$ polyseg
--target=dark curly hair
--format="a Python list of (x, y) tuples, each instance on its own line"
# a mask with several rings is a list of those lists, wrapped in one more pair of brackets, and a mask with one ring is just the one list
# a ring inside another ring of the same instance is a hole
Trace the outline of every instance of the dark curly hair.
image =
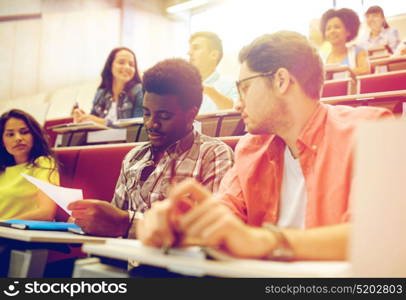
[(360, 21), (358, 16), (353, 10), (346, 8), (336, 10), (334, 9), (330, 9), (323, 14), (321, 20), (320, 24), (320, 28), (323, 38), (325, 38), (325, 33), (327, 22), (331, 19), (335, 17), (339, 18), (343, 23), (346, 29), (350, 33), (346, 40), (347, 42), (351, 41), (357, 37), (360, 25)]
[(28, 159), (28, 164), (32, 166), (37, 167), (35, 160), (41, 156), (45, 156), (53, 159), (57, 163), (55, 156), (49, 145), (44, 133), (41, 127), (37, 121), (29, 114), (21, 110), (13, 109), (9, 111), (4, 113), (0, 117), (0, 132), (1, 136), (0, 143), (0, 172), (4, 171), (6, 167), (12, 166), (16, 164), (14, 156), (7, 152), (3, 140), (3, 136), (5, 129), (6, 124), (9, 119), (14, 118), (24, 121), (33, 137), (33, 146), (30, 152)]
[(99, 87), (107, 90), (112, 91), (113, 78), (112, 69), (112, 65), (115, 58), (116, 53), (122, 50), (125, 50), (129, 52), (133, 55), (134, 59), (134, 63), (135, 71), (133, 78), (129, 81), (126, 84), (124, 88), (125, 91), (130, 91), (136, 84), (141, 83), (141, 80), (138, 69), (137, 62), (135, 54), (131, 49), (124, 47), (117, 47), (119, 48), (114, 48), (110, 53), (106, 61), (103, 69), (101, 74), (102, 78), (102, 81)]
[(248, 67), (253, 71), (261, 73), (276, 71), (280, 68), (286, 68), (296, 79), (306, 94), (313, 99), (319, 99), (321, 87), (324, 80), (324, 75), (322, 61), (317, 51), (309, 42), (306, 37), (298, 33), (289, 31), (280, 31), (273, 34), (266, 34), (257, 38), (247, 46), (240, 51), (239, 58), (240, 63), (247, 62)]
[(197, 68), (188, 62), (182, 59), (178, 59), (169, 59), (161, 61), (151, 68), (145, 71), (143, 78), (143, 85), (144, 91), (161, 95), (165, 95), (169, 94), (178, 96), (179, 103), (183, 110), (188, 110), (195, 107), (199, 110), (202, 102), (202, 92), (203, 92), (201, 76)]

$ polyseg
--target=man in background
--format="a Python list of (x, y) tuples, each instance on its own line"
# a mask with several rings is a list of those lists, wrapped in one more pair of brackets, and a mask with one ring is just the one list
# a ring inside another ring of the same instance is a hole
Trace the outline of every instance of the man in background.
[(234, 82), (222, 78), (216, 69), (223, 56), (223, 49), (221, 40), (215, 33), (209, 32), (196, 32), (190, 37), (189, 44), (189, 50), (190, 62), (198, 69), (203, 81), (203, 101), (199, 113), (214, 112), (218, 110), (229, 109), (233, 108), (234, 102), (237, 98), (237, 92)]

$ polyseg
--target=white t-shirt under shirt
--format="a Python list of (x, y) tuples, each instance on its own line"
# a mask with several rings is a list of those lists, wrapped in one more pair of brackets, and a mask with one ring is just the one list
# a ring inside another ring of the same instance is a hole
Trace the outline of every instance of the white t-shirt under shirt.
[(305, 182), (299, 159), (295, 159), (292, 155), (288, 147), (286, 146), (284, 154), (284, 164), (282, 184), (279, 217), (277, 224), (280, 227), (288, 227), (301, 229), (305, 228), (305, 216), (307, 201)]
[(105, 118), (107, 120), (111, 120), (109, 121), (113, 122), (117, 121), (117, 101), (112, 101), (111, 104), (111, 106), (108, 113)]

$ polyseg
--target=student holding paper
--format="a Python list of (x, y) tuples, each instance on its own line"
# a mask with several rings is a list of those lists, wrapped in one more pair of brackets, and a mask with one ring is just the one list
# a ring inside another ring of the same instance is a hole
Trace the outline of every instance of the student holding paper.
[(21, 174), (26, 174), (57, 185), (59, 184), (59, 175), (56, 160), (52, 151), (38, 122), (29, 114), (17, 109), (13, 109), (0, 116), (0, 131), (1, 135), (0, 146), (0, 219), (54, 220), (56, 205), (51, 199), (41, 192), (32, 184), (24, 178)]
[(74, 107), (73, 116), (75, 122), (93, 121), (103, 125), (110, 126), (119, 119), (125, 119), (129, 118), (142, 117), (142, 102), (143, 96), (141, 80), (138, 70), (136, 58), (134, 53), (130, 48), (120, 47), (112, 50), (108, 57), (101, 75), (102, 81), (96, 93), (93, 103), (93, 107), (90, 114), (86, 114), (83, 110), (78, 107)]
[[(284, 31), (261, 36), (240, 51), (241, 70), (237, 84), (240, 95), (238, 107), (249, 133), (241, 138), (236, 148), (235, 164), (222, 180), (219, 192), (214, 196), (197, 182), (190, 180), (178, 184), (172, 189), (169, 199), (158, 203), (144, 215), (144, 219), (137, 222), (137, 237), (147, 245), (159, 247), (180, 244), (196, 244), (215, 247), (237, 257), (263, 259), (341, 260), (346, 258), (347, 245), (350, 232), (350, 199), (355, 130), (358, 123), (364, 120), (372, 120), (391, 115), (389, 111), (380, 108), (366, 107), (333, 106), (324, 104), (319, 101), (323, 78), (323, 67), (320, 57), (304, 36), (294, 32)], [(174, 213), (179, 203), (185, 202), (185, 198), (196, 205), (183, 214)]]
[(231, 167), (233, 163), (233, 154), (231, 148), (217, 139), (203, 135), (193, 128), (193, 122), (202, 102), (202, 86), (201, 77), (197, 69), (191, 64), (181, 59), (169, 59), (160, 62), (144, 73), (143, 82), (145, 93), (143, 102), (144, 122), (149, 139), (148, 143), (137, 146), (128, 153), (124, 159), (112, 203), (98, 200), (83, 200), (72, 203), (68, 206), (77, 225), (81, 226), (86, 233), (105, 236), (126, 236), (134, 220), (138, 218), (154, 204), (168, 197), (169, 188), (173, 179), (178, 182), (186, 178), (194, 178), (212, 192), (216, 192), (224, 175)]

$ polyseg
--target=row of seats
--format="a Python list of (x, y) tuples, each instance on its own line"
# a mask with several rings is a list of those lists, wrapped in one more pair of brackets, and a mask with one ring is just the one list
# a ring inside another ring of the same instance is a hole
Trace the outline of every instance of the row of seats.
[[(66, 119), (70, 114), (73, 106), (77, 102), (81, 108), (87, 111), (91, 110), (92, 101), (98, 85), (98, 80), (86, 83), (58, 89), (49, 93), (43, 93), (32, 96), (21, 97), (4, 101), (0, 101), (0, 113), (1, 113), (13, 108), (17, 108), (28, 111), (42, 124), (48, 126), (57, 124), (59, 119)], [(381, 74), (377, 74), (358, 76), (355, 83), (351, 78), (346, 79), (330, 80), (325, 81), (322, 93), (322, 98), (348, 95), (356, 93), (358, 94), (388, 91), (405, 89), (406, 75), (406, 70), (401, 71), (395, 71)], [(233, 135), (235, 127), (233, 121), (227, 129), (220, 129), (217, 122), (212, 122), (213, 127), (203, 131), (209, 132), (213, 136), (226, 136)], [(220, 132), (220, 130), (226, 131), (228, 132)]]
[[(377, 106), (387, 108), (397, 115), (405, 115), (404, 104), (406, 101), (406, 89), (402, 90), (373, 93), (357, 94), (325, 98), (320, 99), (324, 103), (338, 105), (363, 106)], [(240, 113), (234, 110), (229, 110), (216, 113), (209, 113), (197, 116), (196, 120), (200, 123), (201, 132), (206, 135), (215, 137), (239, 136), (246, 133), (245, 125), (241, 118)], [(125, 142), (141, 142), (149, 140), (144, 127), (141, 123), (127, 129), (127, 133), (124, 138), (120, 135), (120, 139), (108, 139), (103, 142), (99, 139), (90, 139), (90, 135), (96, 134), (98, 132), (84, 132), (66, 133), (62, 141), (61, 145), (66, 146), (72, 146), (93, 144)], [(71, 117), (66, 119), (54, 120), (47, 122), (45, 126), (52, 145), (54, 145), (56, 133), (49, 129), (49, 125), (55, 125), (56, 121), (61, 122), (67, 122), (72, 121)]]
[[(65, 118), (70, 115), (73, 106), (77, 102), (81, 108), (90, 112), (92, 103), (99, 81), (96, 80), (82, 84), (74, 85), (58, 89), (52, 92), (38, 94), (33, 96), (26, 96), (13, 99), (5, 100), (0, 101), (0, 113), (8, 110), (12, 108), (17, 108), (28, 111), (42, 124), (46, 121), (57, 119)], [(406, 70), (401, 70), (380, 74), (376, 74), (360, 76), (356, 77), (356, 82), (351, 81), (351, 79), (327, 80), (324, 85), (322, 97), (330, 97), (341, 96), (356, 93), (367, 93), (405, 89), (406, 75)]]
[(396, 71), (379, 74), (373, 74), (369, 75), (357, 76), (355, 80), (349, 78), (325, 81), (322, 93), (322, 98), (348, 95), (356, 93), (359, 94), (371, 93), (406, 89), (406, 73), (405, 69), (400, 71)]

